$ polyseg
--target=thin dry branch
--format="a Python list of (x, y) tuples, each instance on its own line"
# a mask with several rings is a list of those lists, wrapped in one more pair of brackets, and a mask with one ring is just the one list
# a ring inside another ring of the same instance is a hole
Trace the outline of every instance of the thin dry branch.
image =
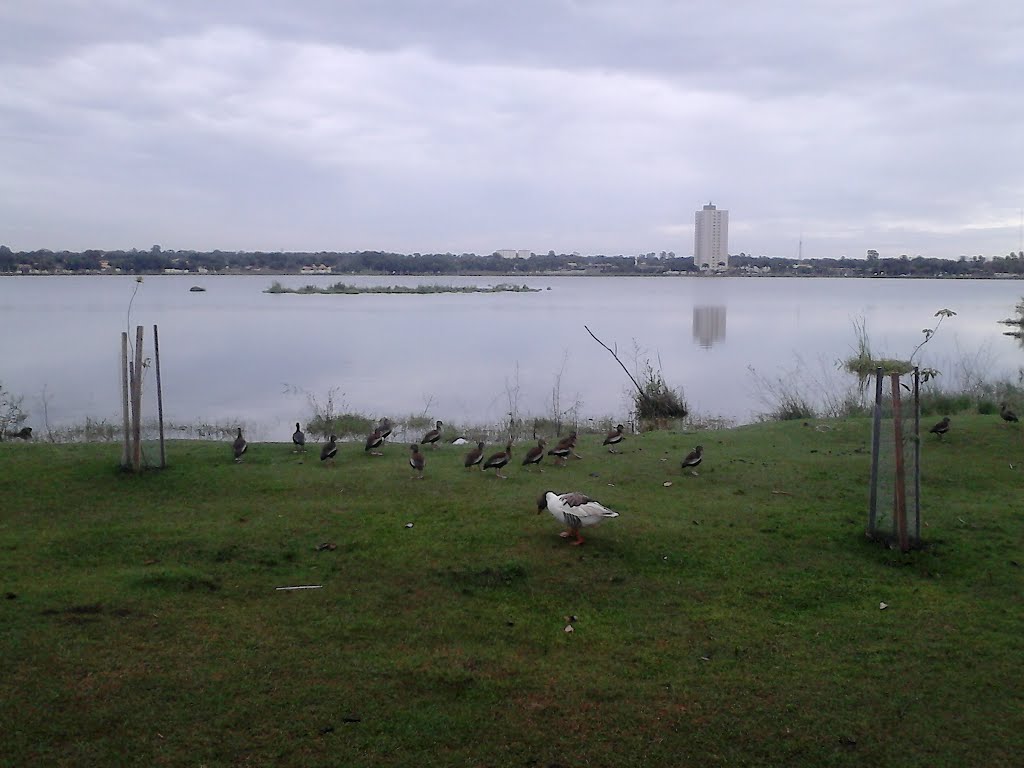
[(634, 384), (642, 399), (646, 397), (644, 390), (622, 362), (614, 351), (603, 342), (584, 324), (584, 327), (594, 340), (607, 350), (613, 357)]

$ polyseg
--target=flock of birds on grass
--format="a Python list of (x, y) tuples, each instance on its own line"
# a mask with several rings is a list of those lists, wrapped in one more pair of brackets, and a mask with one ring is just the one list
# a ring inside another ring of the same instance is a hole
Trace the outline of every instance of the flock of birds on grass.
[[(584, 542), (579, 529), (596, 525), (619, 514), (581, 492), (558, 493), (547, 491), (537, 499), (538, 514), (546, 510), (566, 528), (560, 535), (575, 546)], [(485, 443), (480, 441), (464, 455), (464, 467), (469, 470), (479, 466), (481, 472), (493, 469), (497, 478), (508, 479), (501, 471), (512, 462), (513, 441), (509, 439), (504, 448), (485, 457)], [(524, 467), (539, 466), (545, 455), (552, 456), (556, 466), (564, 466), (570, 457), (581, 458), (576, 452), (577, 432), (573, 432), (547, 451), (547, 440), (542, 438), (527, 451), (522, 461)], [(426, 461), (421, 448), (427, 446), (433, 449), (441, 439), (443, 422), (437, 421), (434, 428), (425, 433), (420, 441), (409, 446), (409, 464), (414, 473), (411, 479), (423, 479)], [(364, 452), (370, 456), (382, 456), (384, 443), (392, 433), (392, 423), (384, 417), (366, 438)], [(612, 453), (618, 453), (618, 447), (625, 439), (624, 426), (619, 423), (604, 439), (603, 444)], [(320, 461), (326, 465), (333, 465), (338, 452), (337, 436), (332, 434), (328, 442), (321, 446)], [(699, 445), (682, 459), (681, 468), (697, 475), (696, 469), (703, 460), (703, 447)], [(248, 449), (248, 444), (243, 435), (240, 427), (233, 443), (234, 461), (239, 464)], [(295, 451), (304, 452), (306, 448), (306, 436), (297, 422), (292, 438)]]
[[(932, 434), (936, 434), (940, 440), (948, 433), (950, 429), (951, 421), (949, 416), (945, 416), (942, 420), (933, 425), (929, 431)], [(1015, 423), (1020, 421), (1014, 411), (1010, 410), (1005, 402), (1000, 404), (1000, 416), (1002, 420), (1008, 423)]]

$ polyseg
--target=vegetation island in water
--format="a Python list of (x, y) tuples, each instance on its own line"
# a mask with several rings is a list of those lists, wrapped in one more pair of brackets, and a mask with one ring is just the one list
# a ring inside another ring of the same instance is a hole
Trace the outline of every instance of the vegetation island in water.
[(519, 286), (506, 283), (486, 287), (441, 285), (420, 285), (415, 287), (403, 286), (357, 286), (339, 282), (324, 287), (313, 285), (308, 285), (298, 288), (285, 287), (278, 281), (274, 281), (269, 289), (264, 289), (264, 293), (279, 294), (283, 293), (302, 294), (425, 294), (448, 293), (487, 293), (510, 292), (536, 292), (542, 290), (524, 285)]

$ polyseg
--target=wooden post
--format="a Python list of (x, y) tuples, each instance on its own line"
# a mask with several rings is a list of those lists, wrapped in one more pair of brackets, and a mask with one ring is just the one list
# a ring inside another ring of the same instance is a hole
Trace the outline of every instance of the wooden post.
[(899, 373), (891, 373), (892, 389), (894, 432), (893, 438), (895, 445), (894, 455), (895, 461), (895, 521), (900, 548), (904, 553), (910, 549), (907, 536), (905, 486), (905, 470), (903, 446), (903, 438)]
[(154, 341), (154, 354), (157, 394), (159, 435), (160, 455), (160, 468), (166, 468), (165, 443), (162, 400), (162, 391), (160, 361), (158, 331), (158, 327), (155, 323), (153, 327)]
[(133, 434), (132, 461), (133, 471), (137, 473), (141, 470), (141, 423), (142, 391), (143, 331), (143, 326), (137, 326), (135, 353), (135, 360), (133, 374), (133, 396), (132, 401), (133, 419), (132, 430)]
[(914, 404), (915, 408), (914, 421), (914, 488), (915, 494), (914, 501), (915, 505), (914, 512), (915, 520), (914, 529), (915, 543), (919, 543), (921, 539), (920, 473), (920, 407), (919, 400), (920, 378), (919, 367), (914, 367)]
[(120, 373), (122, 394), (123, 438), (123, 449), (121, 463), (121, 467), (128, 467), (130, 462), (130, 434), (129, 411), (129, 373), (128, 350), (128, 332), (121, 332), (121, 369)]
[(883, 385), (883, 369), (879, 366), (876, 370), (875, 402), (873, 414), (873, 421), (869, 500), (869, 518), (868, 533), (873, 536), (876, 532), (877, 516), (878, 477), (880, 442), (882, 389)]

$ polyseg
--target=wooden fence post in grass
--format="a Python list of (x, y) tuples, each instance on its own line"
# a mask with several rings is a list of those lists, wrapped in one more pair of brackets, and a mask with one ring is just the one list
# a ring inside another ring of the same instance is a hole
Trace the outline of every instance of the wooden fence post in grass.
[(163, 415), (161, 374), (158, 331), (158, 327), (155, 323), (153, 327), (154, 343), (154, 356), (156, 379), (158, 411), (159, 438), (160, 452), (160, 468), (166, 468), (165, 441)]
[(143, 326), (137, 326), (135, 353), (135, 359), (132, 372), (132, 466), (134, 472), (138, 473), (141, 469), (141, 427), (142, 389), (143, 333)]
[(121, 337), (121, 371), (120, 371), (122, 399), (123, 433), (123, 449), (121, 463), (121, 467), (128, 467), (130, 460), (130, 434), (129, 411), (129, 373), (128, 350), (128, 332), (122, 332)]
[(915, 366), (913, 373), (914, 419), (914, 464), (913, 468), (914, 480), (914, 535), (917, 542), (921, 541), (920, 496), (920, 450), (921, 446), (920, 435), (920, 373), (919, 368)]
[(873, 417), (872, 443), (869, 498), (869, 513), (868, 534), (873, 537), (876, 532), (879, 459), (882, 406), (883, 368), (876, 368), (875, 396)]
[(903, 434), (900, 385), (900, 377), (898, 373), (891, 373), (893, 409), (894, 433), (895, 487), (895, 521), (900, 549), (903, 553), (909, 551), (909, 545), (907, 533), (906, 506), (906, 477), (903, 446)]

